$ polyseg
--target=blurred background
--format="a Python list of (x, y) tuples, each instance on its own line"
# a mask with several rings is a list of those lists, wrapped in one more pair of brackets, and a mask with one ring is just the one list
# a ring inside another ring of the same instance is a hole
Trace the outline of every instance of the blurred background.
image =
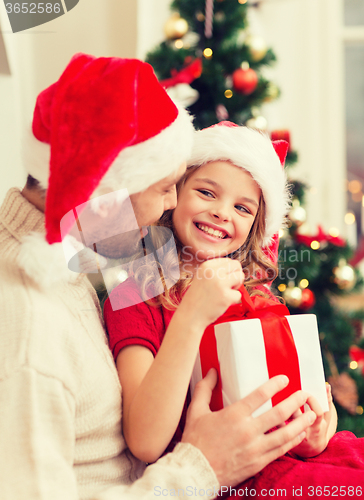
[(99, 56), (135, 57), (148, 60), (170, 93), (185, 101), (196, 118), (195, 127), (202, 127), (223, 119), (229, 119), (263, 130), (274, 138), (284, 138), (290, 142), (288, 174), (293, 185), (294, 205), (288, 217), (287, 228), (281, 232), (280, 255), (280, 275), (275, 285), (294, 313), (311, 312), (317, 314), (327, 377), (331, 377), (334, 395), (340, 408), (342, 426), (364, 436), (364, 346), (363, 342), (364, 296), (361, 290), (364, 254), (364, 0), (181, 0), (102, 0), (81, 0), (72, 10), (48, 23), (13, 34), (4, 5), (0, 3), (0, 202), (11, 186), (24, 186), (26, 175), (22, 162), (21, 145), (23, 132), (30, 123), (37, 93), (57, 80), (74, 53), (83, 52)]

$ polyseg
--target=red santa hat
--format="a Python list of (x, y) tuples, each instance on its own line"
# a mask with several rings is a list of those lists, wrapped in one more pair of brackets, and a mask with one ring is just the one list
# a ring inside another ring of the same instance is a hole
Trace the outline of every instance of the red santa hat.
[[(61, 242), (60, 221), (69, 211), (96, 196), (124, 188), (131, 194), (142, 191), (178, 169), (181, 163), (187, 159), (191, 150), (193, 138), (193, 127), (188, 113), (173, 102), (159, 83), (150, 65), (135, 59), (100, 58), (78, 53), (72, 59), (58, 81), (40, 93), (36, 101), (31, 134), (25, 148), (26, 170), (47, 189), (45, 214), (46, 238), (49, 244)], [(67, 233), (67, 228), (62, 227), (62, 234)]]
[(266, 211), (266, 221), (263, 245), (267, 246), (275, 243), (273, 238), (284, 222), (284, 218), (288, 211), (289, 201), (289, 192), (287, 186), (287, 180), (283, 167), (289, 144), (283, 140), (271, 142), (269, 138), (260, 132), (243, 126), (239, 126), (231, 122), (224, 121), (195, 133), (194, 143), (191, 156), (188, 161), (188, 166), (199, 165), (218, 160), (229, 160), (235, 165), (244, 169), (249, 173), (261, 188), (265, 203)]
[[(76, 208), (79, 215), (83, 205), (91, 199), (91, 207), (97, 208), (97, 197), (126, 188), (129, 194), (140, 192), (176, 171), (183, 161), (187, 160), (191, 151), (194, 131), (191, 118), (185, 110), (174, 103), (158, 81), (150, 65), (135, 59), (100, 58), (78, 53), (71, 60), (58, 81), (39, 94), (35, 107), (32, 126), (24, 145), (24, 158), (27, 171), (46, 189), (45, 223), (47, 244), (40, 234), (25, 237), (19, 256), (19, 265), (41, 286), (48, 287), (61, 280), (77, 278), (77, 274), (68, 270), (65, 254), (76, 250), (66, 250), (70, 244), (68, 235), (75, 218), (64, 216)], [(72, 244), (79, 250), (78, 242)], [(63, 237), (67, 240), (60, 246)], [(62, 238), (60, 229), (62, 219)]]

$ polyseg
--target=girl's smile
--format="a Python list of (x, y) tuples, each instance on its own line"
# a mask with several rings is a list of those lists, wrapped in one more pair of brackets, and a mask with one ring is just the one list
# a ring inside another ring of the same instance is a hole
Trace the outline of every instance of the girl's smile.
[(261, 193), (260, 188), (248, 172), (226, 161), (215, 161), (206, 164), (199, 168), (188, 177), (179, 194), (177, 206), (173, 214), (173, 224), (178, 238), (189, 254), (193, 255), (195, 265), (199, 264), (205, 260), (216, 257), (222, 257), (230, 254), (242, 246), (248, 236), (258, 210)]
[(195, 226), (201, 231), (205, 233), (207, 236), (211, 236), (215, 239), (223, 239), (231, 236), (226, 232), (228, 231), (223, 230), (217, 226), (209, 224), (203, 223), (195, 222)]

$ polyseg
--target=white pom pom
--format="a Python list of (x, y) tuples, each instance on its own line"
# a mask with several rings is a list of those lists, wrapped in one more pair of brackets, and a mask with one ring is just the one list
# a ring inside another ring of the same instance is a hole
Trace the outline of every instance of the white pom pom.
[[(107, 259), (100, 255), (98, 255), (71, 236), (67, 235), (63, 242), (50, 245), (46, 242), (44, 235), (37, 233), (32, 233), (23, 238), (20, 252), (18, 258), (18, 263), (21, 269), (42, 289), (49, 288), (61, 282), (75, 282), (80, 273), (94, 273), (107, 265)], [(77, 260), (73, 262), (74, 271), (69, 269), (68, 266), (70, 259), (77, 255)]]
[(21, 249), (18, 258), (18, 263), (21, 269), (41, 288), (49, 288), (60, 282), (71, 282), (76, 280), (79, 274), (69, 270), (67, 264), (62, 246), (62, 242), (50, 245), (46, 241), (44, 235), (37, 233), (31, 233), (22, 240)]
[(189, 85), (185, 83), (180, 83), (182, 84), (177, 84), (172, 87), (170, 87), (166, 90), (171, 99), (175, 101), (180, 103), (183, 107), (188, 107), (195, 103), (199, 99), (199, 95), (198, 91), (194, 89)]

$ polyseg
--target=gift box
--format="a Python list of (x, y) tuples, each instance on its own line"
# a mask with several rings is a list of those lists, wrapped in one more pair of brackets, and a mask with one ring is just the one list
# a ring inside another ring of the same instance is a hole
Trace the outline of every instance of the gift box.
[(210, 406), (212, 410), (220, 409), (243, 398), (275, 375), (286, 374), (290, 381), (288, 386), (254, 412), (252, 416), (257, 416), (265, 412), (296, 391), (301, 389), (313, 395), (318, 401), (324, 412), (329, 411), (316, 317), (311, 314), (290, 316), (285, 305), (257, 296), (251, 298), (242, 286), (242, 303), (232, 306), (212, 325), (207, 328), (202, 338), (191, 381), (191, 389), (192, 393), (197, 382), (213, 367), (217, 369), (219, 376), (217, 385), (213, 392)]

